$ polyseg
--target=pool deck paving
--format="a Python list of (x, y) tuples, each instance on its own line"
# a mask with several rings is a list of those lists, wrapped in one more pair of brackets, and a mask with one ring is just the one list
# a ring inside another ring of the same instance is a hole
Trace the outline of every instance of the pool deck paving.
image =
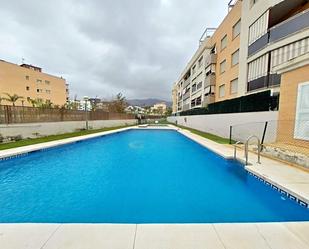
[(98, 249), (309, 249), (309, 222), (298, 222), (296, 223), (246, 223), (224, 224), (147, 224), (143, 225), (127, 224), (0, 224), (0, 249)]
[[(206, 249), (265, 249), (309, 249), (309, 222), (273, 223), (238, 223), (216, 224), (0, 224), (0, 249), (22, 249), (26, 248), (33, 249), (49, 248), (67, 249), (71, 248), (78, 249), (95, 248), (106, 249), (124, 249), (128, 248), (132, 249), (197, 249), (201, 248)], [(256, 175), (292, 194), (304, 202), (309, 203), (309, 172), (277, 161), (262, 157), (261, 164), (256, 164), (257, 154), (249, 153), (249, 159), (250, 165), (245, 168)], [(114, 131), (110, 131), (40, 144), (0, 151), (0, 158), (11, 156), (79, 141), (130, 129), (131, 127)], [(177, 130), (184, 135), (226, 158), (233, 158), (233, 146), (219, 144), (182, 129), (170, 125), (168, 128)], [(243, 160), (243, 151), (238, 151), (238, 160)]]

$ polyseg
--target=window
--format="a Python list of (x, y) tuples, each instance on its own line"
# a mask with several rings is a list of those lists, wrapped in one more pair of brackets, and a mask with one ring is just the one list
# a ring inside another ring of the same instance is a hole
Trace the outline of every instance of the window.
[(198, 82), (197, 89), (198, 90), (202, 88), (202, 82), (200, 82), (199, 84)]
[(197, 98), (196, 101), (196, 105), (201, 105), (201, 96)]
[(46, 80), (45, 79), (45, 84), (49, 85), (50, 83), (50, 81)]
[(238, 91), (238, 78), (235, 79), (230, 82), (230, 93), (232, 94), (236, 94)]
[(42, 80), (38, 79), (37, 78), (37, 83), (42, 83)]
[(249, 28), (249, 46), (261, 37), (266, 34), (268, 30), (269, 16), (269, 10), (268, 10), (255, 21)]
[(225, 84), (224, 84), (220, 86), (219, 87), (219, 97), (221, 98), (225, 96)]
[(221, 43), (221, 50), (222, 50), (227, 47), (227, 35), (226, 35), (222, 38)]
[(29, 76), (25, 76), (26, 80), (29, 80), (30, 77)]
[(239, 62), (239, 49), (233, 53), (232, 56), (232, 66), (234, 66), (238, 64)]
[(233, 27), (233, 39), (234, 39), (240, 34), (241, 28), (241, 20), (239, 20)]
[(203, 60), (203, 56), (199, 59), (198, 64), (199, 69), (202, 65)]
[(44, 91), (41, 89), (37, 89), (37, 93), (40, 93)]
[(193, 84), (192, 87), (192, 93), (196, 91), (196, 84)]
[(298, 88), (297, 101), (297, 107), (296, 112), (295, 123), (294, 138), (309, 141), (309, 98), (308, 100), (309, 92), (309, 82), (304, 82), (306, 83), (299, 84)]
[(196, 66), (195, 64), (192, 68), (192, 74), (194, 74), (196, 70)]
[(264, 55), (249, 63), (248, 66), (248, 82), (252, 81), (259, 78), (266, 76), (268, 71), (268, 61), (269, 55), (268, 53)]
[(28, 86), (26, 86), (26, 90), (29, 91), (30, 89), (30, 87)]
[(221, 74), (225, 72), (226, 70), (226, 60), (225, 60), (221, 62), (220, 65), (220, 72)]
[(51, 90), (46, 90), (46, 93), (49, 94), (51, 93)]

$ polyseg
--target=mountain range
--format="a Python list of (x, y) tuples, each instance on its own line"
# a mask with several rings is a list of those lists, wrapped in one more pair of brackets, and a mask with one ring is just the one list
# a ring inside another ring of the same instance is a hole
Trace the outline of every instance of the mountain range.
[(150, 98), (146, 99), (135, 99), (127, 100), (127, 103), (132, 106), (141, 106), (139, 107), (153, 106), (153, 105), (158, 103), (165, 102), (168, 107), (170, 107), (172, 106), (172, 102), (171, 101), (167, 101), (153, 98)]

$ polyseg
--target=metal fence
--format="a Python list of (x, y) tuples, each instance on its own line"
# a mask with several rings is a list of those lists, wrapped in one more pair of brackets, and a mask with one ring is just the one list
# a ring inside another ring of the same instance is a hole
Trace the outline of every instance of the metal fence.
[[(249, 123), (235, 125), (230, 127), (230, 144), (239, 141), (244, 144), (249, 136), (255, 135), (260, 139), (262, 146), (261, 153), (267, 156), (283, 160), (309, 168), (309, 120), (272, 120), (272, 121)], [(256, 151), (257, 149), (256, 145), (250, 145), (251, 150)]]
[(116, 120), (135, 119), (135, 114), (117, 113), (106, 112), (101, 110), (91, 111), (87, 112), (79, 110), (72, 110), (64, 109), (48, 108), (26, 107), (16, 106), (0, 105), (0, 124), (9, 124), (26, 123), (49, 122), (74, 121), (82, 121), (86, 119), (86, 114), (88, 120)]

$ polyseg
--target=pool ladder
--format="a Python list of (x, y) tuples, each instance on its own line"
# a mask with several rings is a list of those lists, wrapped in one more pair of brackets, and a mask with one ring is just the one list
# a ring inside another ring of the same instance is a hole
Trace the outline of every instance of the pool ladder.
[[(249, 148), (249, 144), (250, 140), (254, 139), (255, 138), (257, 140), (258, 144), (258, 159), (257, 163), (260, 164), (260, 156), (261, 148), (262, 148), (260, 140), (257, 136), (253, 135), (249, 137), (248, 137), (247, 141), (246, 139), (244, 154), (245, 158), (245, 165), (248, 165), (248, 160)], [(234, 159), (236, 159), (237, 155), (237, 145), (242, 143), (241, 141), (237, 141), (234, 145)]]

